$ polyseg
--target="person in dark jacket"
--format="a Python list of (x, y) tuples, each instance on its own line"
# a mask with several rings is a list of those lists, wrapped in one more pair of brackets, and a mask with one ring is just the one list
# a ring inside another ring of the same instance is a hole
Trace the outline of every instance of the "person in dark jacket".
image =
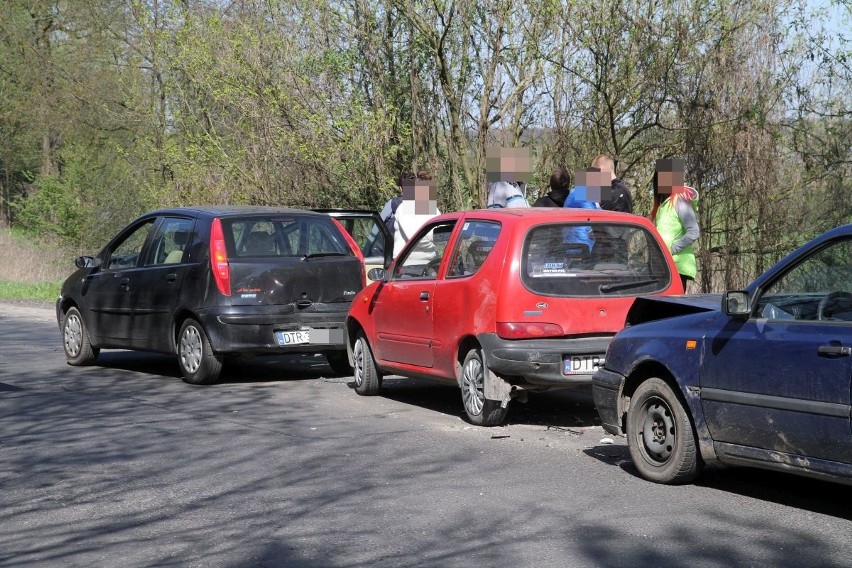
[(566, 169), (562, 167), (558, 167), (553, 172), (550, 178), (550, 191), (546, 194), (535, 201), (532, 207), (563, 207), (565, 201), (569, 193), (570, 182), (570, 178)]
[(599, 169), (603, 172), (607, 172), (611, 177), (611, 182), (612, 192), (608, 199), (602, 199), (600, 203), (602, 209), (632, 213), (632, 197), (629, 189), (623, 181), (616, 177), (614, 160), (606, 154), (601, 154), (594, 159), (591, 165)]

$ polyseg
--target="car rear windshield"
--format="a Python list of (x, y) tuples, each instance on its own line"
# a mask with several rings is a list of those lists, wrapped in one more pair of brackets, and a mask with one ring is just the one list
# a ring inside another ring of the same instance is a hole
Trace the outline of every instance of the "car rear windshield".
[(294, 215), (290, 216), (235, 218), (222, 220), (229, 254), (238, 257), (285, 257), (298, 256), (302, 257), (325, 256), (351, 256), (352, 252), (344, 239), (330, 218), (323, 216), (304, 216)]
[(671, 275), (663, 252), (654, 235), (642, 226), (625, 224), (585, 223), (541, 225), (531, 230), (525, 240), (522, 273), (522, 280), (528, 289), (538, 294), (558, 296), (597, 297), (631, 296), (659, 292), (670, 284)]

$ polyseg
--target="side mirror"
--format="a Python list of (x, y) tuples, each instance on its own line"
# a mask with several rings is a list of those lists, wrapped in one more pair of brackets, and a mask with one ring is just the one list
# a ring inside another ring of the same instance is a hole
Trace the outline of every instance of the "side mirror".
[(726, 291), (723, 296), (722, 303), (722, 308), (725, 314), (729, 316), (748, 316), (751, 311), (751, 303), (749, 295), (746, 291)]
[(372, 281), (383, 280), (385, 273), (385, 269), (376, 267), (378, 268), (373, 268), (369, 270), (367, 274), (368, 278)]
[(101, 263), (99, 258), (88, 256), (80, 256), (75, 259), (75, 266), (78, 268), (94, 268), (100, 266)]

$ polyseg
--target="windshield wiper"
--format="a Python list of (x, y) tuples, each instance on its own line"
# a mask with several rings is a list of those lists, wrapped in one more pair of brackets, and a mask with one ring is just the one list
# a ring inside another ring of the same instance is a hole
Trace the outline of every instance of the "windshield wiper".
[(306, 254), (302, 258), (302, 260), (308, 260), (314, 258), (328, 257), (337, 256), (348, 256), (344, 253), (336, 252), (323, 252), (319, 253)]
[(599, 291), (603, 293), (618, 291), (638, 287), (646, 286), (650, 284), (658, 283), (659, 279), (653, 279), (651, 280), (647, 280), (630, 282), (603, 284), (599, 286)]

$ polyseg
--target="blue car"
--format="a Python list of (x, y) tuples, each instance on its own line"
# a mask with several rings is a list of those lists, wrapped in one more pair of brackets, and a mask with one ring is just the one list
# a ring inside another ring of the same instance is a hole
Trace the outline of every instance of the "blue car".
[(593, 377), (593, 396), (605, 430), (612, 434), (625, 434), (633, 463), (644, 478), (658, 483), (689, 483), (710, 463), (771, 469), (852, 484), (852, 423), (850, 419), (850, 392), (852, 388), (852, 224), (831, 230), (793, 252), (743, 290), (714, 295), (638, 298), (627, 315), (626, 328), (615, 336), (608, 349), (604, 366)]

